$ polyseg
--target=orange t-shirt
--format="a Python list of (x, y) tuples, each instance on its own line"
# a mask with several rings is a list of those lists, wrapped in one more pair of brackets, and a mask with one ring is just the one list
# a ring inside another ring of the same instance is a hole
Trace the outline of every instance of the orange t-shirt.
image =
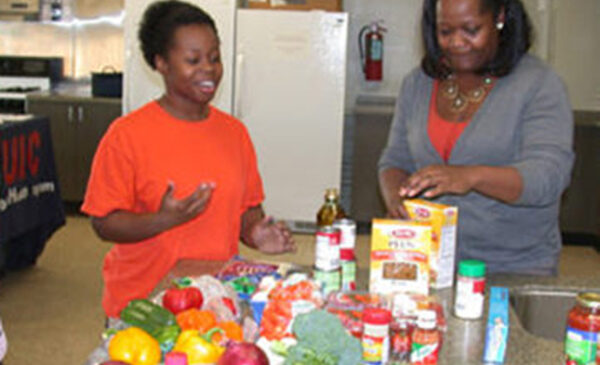
[(434, 80), (432, 95), (429, 109), (428, 130), (428, 134), (431, 142), (436, 150), (445, 162), (448, 162), (453, 148), (463, 131), (469, 123), (470, 119), (462, 122), (448, 121), (442, 118), (437, 111), (437, 92), (440, 81)]
[(227, 260), (238, 252), (241, 216), (249, 207), (259, 205), (264, 198), (261, 178), (258, 171), (255, 152), (245, 126), (235, 118), (212, 107), (206, 120), (199, 122), (182, 121), (171, 116), (155, 101), (113, 122), (102, 140), (95, 155), (84, 201), (81, 210), (91, 216), (102, 217), (115, 210), (123, 210), (139, 213), (154, 212), (158, 210), (169, 181), (175, 182), (174, 196), (178, 199), (188, 196), (202, 182), (213, 182), (217, 185), (205, 210), (196, 218), (161, 234), (137, 243), (114, 245), (104, 259), (103, 274), (104, 281), (103, 306), (107, 316), (117, 317), (124, 306), (132, 299), (146, 297), (174, 264), (181, 258), (190, 258), (212, 260)]

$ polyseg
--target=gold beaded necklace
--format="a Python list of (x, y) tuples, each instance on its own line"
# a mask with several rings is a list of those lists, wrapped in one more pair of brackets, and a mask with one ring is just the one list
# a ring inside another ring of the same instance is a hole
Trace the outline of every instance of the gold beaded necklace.
[(466, 109), (468, 105), (478, 103), (483, 100), (487, 92), (491, 89), (494, 80), (490, 77), (486, 77), (483, 79), (482, 84), (475, 88), (466, 92), (461, 91), (452, 74), (441, 83), (441, 95), (445, 98), (451, 101), (450, 105), (453, 112), (461, 112)]

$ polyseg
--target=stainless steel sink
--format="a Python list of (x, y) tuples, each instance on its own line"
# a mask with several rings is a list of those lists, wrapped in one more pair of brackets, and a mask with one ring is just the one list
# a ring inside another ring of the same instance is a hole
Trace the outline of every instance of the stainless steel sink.
[(569, 310), (574, 306), (577, 291), (560, 289), (556, 289), (541, 287), (523, 287), (511, 289), (510, 302), (516, 313), (523, 328), (531, 334), (558, 341), (563, 341), (565, 333), (567, 317)]

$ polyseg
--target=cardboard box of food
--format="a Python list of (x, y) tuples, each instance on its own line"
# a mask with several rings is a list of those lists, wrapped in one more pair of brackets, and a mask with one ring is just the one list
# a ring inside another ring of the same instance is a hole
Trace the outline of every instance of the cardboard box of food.
[(284, 10), (321, 10), (338, 12), (342, 11), (342, 0), (247, 0), (247, 8)]
[(429, 258), (431, 245), (432, 229), (430, 224), (423, 222), (386, 219), (374, 219), (372, 223), (371, 251), (370, 262), (370, 283), (369, 288), (370, 292), (382, 294), (404, 293), (415, 293), (428, 294), (429, 284)]
[(412, 220), (428, 222), (432, 225), (432, 244), (430, 264), (431, 274), (430, 276), (431, 286), (435, 288), (444, 288), (453, 286), (454, 276), (454, 270), (456, 250), (456, 238), (458, 215), (458, 211), (457, 207), (435, 203), (426, 200), (418, 199), (405, 200), (404, 204)]

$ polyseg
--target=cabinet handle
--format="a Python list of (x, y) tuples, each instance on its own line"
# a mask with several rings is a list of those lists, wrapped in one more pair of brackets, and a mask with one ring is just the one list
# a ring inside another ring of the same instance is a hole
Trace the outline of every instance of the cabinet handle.
[(69, 123), (73, 122), (74, 114), (73, 106), (71, 105), (69, 105), (67, 109), (67, 120)]
[(84, 110), (83, 106), (78, 106), (77, 110), (78, 118), (78, 122), (81, 123), (83, 122), (84, 118)]

